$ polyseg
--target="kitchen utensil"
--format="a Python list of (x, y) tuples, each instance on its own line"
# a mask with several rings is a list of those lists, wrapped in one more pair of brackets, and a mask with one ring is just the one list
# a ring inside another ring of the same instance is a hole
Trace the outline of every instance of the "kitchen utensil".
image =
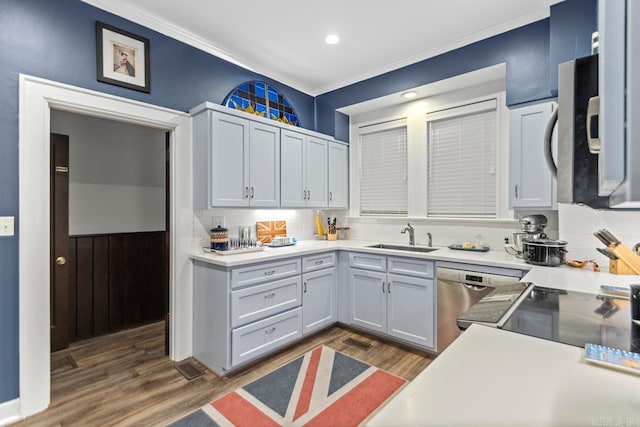
[(529, 239), (525, 238), (523, 241), (523, 258), (528, 264), (547, 266), (558, 266), (565, 263), (566, 246), (567, 242), (562, 240), (540, 239)]
[(594, 233), (594, 234), (600, 241), (606, 245), (608, 250), (624, 263), (636, 274), (640, 274), (640, 258), (631, 249), (621, 242), (609, 231), (605, 229), (601, 229)]
[(617, 258), (616, 256), (611, 253), (608, 249), (600, 248), (596, 248), (596, 250), (608, 258), (612, 260), (616, 260)]
[(600, 268), (596, 261), (594, 260), (579, 261), (573, 260), (568, 260), (567, 259), (566, 264), (572, 267), (581, 268), (585, 267), (586, 265), (590, 263), (592, 264), (592, 268), (594, 272), (599, 272)]
[(521, 232), (517, 232), (512, 234), (513, 240), (513, 246), (515, 250), (521, 254), (522, 252), (522, 243), (523, 239), (527, 236), (527, 233)]

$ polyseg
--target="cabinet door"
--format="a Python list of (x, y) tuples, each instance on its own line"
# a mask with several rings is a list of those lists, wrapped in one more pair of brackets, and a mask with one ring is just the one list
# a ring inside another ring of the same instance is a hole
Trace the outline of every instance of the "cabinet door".
[(306, 207), (306, 183), (303, 171), (304, 167), (304, 148), (306, 140), (306, 136), (298, 133), (285, 130), (281, 130), (281, 135), (280, 152), (281, 158), (280, 181), (281, 185), (280, 196), (280, 207)]
[(546, 164), (543, 139), (546, 126), (555, 106), (554, 102), (548, 102), (512, 109), (510, 113), (510, 207), (514, 209), (523, 208), (540, 208), (555, 209), (556, 187), (556, 182)]
[(346, 209), (348, 206), (348, 147), (341, 144), (329, 142), (328, 177), (329, 194), (328, 197), (328, 206), (331, 208), (341, 208)]
[(327, 206), (328, 193), (327, 172), (327, 141), (311, 137), (307, 137), (305, 160), (305, 165), (307, 198), (306, 207), (317, 207), (321, 208)]
[(336, 268), (334, 267), (309, 273), (303, 274), (303, 334), (309, 333), (330, 325), (336, 322), (337, 318), (336, 312)]
[(382, 332), (386, 332), (387, 305), (386, 302), (386, 274), (382, 273), (362, 270), (352, 268), (349, 272), (349, 284), (351, 292), (350, 311), (351, 323), (374, 331)]
[(435, 319), (434, 296), (434, 284), (433, 280), (399, 275), (389, 274), (387, 280), (387, 296), (388, 320), (387, 333), (392, 336), (429, 348), (434, 349), (434, 333)]
[(280, 202), (280, 131), (277, 127), (251, 122), (250, 131), (250, 140), (249, 144), (250, 148), (250, 174), (249, 195), (250, 205), (254, 207), (278, 207)]
[(211, 206), (249, 206), (249, 122), (250, 121), (221, 113), (215, 112), (212, 115), (211, 156), (210, 186), (211, 190)]

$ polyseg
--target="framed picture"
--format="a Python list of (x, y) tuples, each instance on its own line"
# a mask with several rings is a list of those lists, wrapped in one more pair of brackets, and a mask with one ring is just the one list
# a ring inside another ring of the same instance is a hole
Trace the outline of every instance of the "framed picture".
[(149, 93), (150, 89), (149, 46), (149, 40), (100, 22), (96, 22), (96, 28), (97, 80), (103, 82)]

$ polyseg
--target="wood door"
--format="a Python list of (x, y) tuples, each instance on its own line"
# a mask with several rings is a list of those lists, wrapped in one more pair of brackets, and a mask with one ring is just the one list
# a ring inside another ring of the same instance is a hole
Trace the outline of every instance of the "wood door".
[(50, 317), (51, 339), (51, 351), (56, 351), (67, 347), (69, 343), (69, 239), (68, 216), (69, 173), (69, 137), (65, 135), (51, 134), (50, 139), (51, 154), (50, 159), (50, 214), (51, 218), (50, 225)]

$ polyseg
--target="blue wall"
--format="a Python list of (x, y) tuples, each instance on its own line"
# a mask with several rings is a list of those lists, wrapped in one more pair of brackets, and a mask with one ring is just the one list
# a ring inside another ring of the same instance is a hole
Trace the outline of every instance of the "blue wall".
[[(0, 0), (0, 216), (15, 216), (17, 233), (18, 205), (18, 74), (23, 73), (179, 110), (186, 111), (204, 101), (221, 103), (227, 93), (240, 83), (250, 80), (263, 80), (275, 85), (294, 105), (304, 127), (315, 129), (314, 98), (277, 82), (236, 66), (165, 36), (76, 0)], [(97, 20), (150, 39), (151, 94), (146, 94), (96, 81), (95, 24)], [(0, 237), (0, 344), (0, 403), (18, 397), (18, 236), (12, 237)]]
[[(263, 80), (275, 85), (294, 105), (304, 127), (332, 135), (341, 140), (348, 140), (349, 117), (334, 110), (341, 107), (368, 100), (503, 62), (507, 64), (507, 103), (513, 105), (554, 96), (557, 78), (552, 71), (559, 61), (569, 59), (572, 55), (583, 56), (585, 35), (595, 30), (595, 0), (570, 0), (552, 7), (552, 17), (385, 74), (313, 98), (294, 89), (236, 66), (172, 39), (76, 0), (0, 0), (0, 194), (0, 216), (18, 216), (18, 73), (24, 73), (183, 111), (205, 101), (220, 103), (229, 91), (242, 82), (250, 80)], [(95, 20), (115, 26), (150, 39), (151, 69), (151, 93), (147, 94), (97, 82), (95, 50)], [(18, 397), (18, 237), (0, 237), (0, 378), (0, 403)]]
[(507, 69), (507, 104), (512, 105), (550, 97), (549, 78), (549, 20), (545, 19), (517, 29), (492, 37), (382, 75), (374, 77), (328, 93), (318, 96), (316, 100), (318, 131), (331, 134), (345, 131), (334, 127), (334, 111), (338, 108), (398, 92), (497, 64), (506, 63)]
[(597, 30), (597, 0), (567, 0), (551, 7), (550, 18), (486, 39), (397, 70), (359, 82), (316, 97), (316, 124), (319, 132), (335, 135), (339, 139), (348, 138), (348, 121), (334, 116), (334, 111), (339, 108), (434, 82), (478, 69), (502, 63), (507, 66), (506, 102), (510, 106), (557, 96), (557, 66), (561, 62), (590, 54), (591, 33)]
[(553, 94), (557, 96), (558, 76), (558, 65), (563, 62), (590, 55), (591, 51), (591, 35), (597, 28), (597, 0), (568, 0), (551, 6), (550, 27), (550, 87)]

